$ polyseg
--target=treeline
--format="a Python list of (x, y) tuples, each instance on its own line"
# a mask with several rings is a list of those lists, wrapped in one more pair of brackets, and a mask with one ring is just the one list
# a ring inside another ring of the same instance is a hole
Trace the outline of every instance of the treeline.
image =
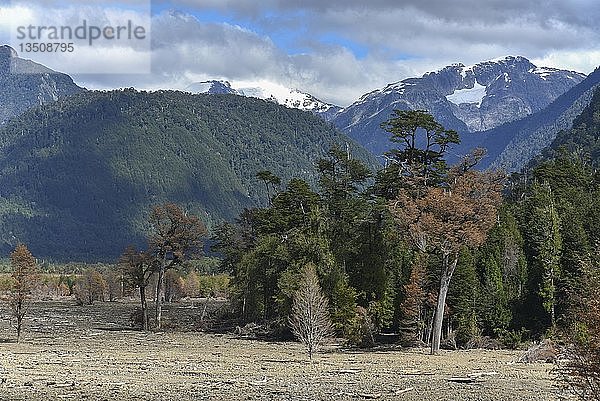
[(263, 171), (258, 176), (270, 201), (263, 207), (244, 210), (235, 223), (225, 223), (217, 230), (215, 249), (223, 254), (223, 269), (232, 275), (232, 301), (240, 317), (248, 321), (267, 320), (285, 327), (302, 268), (310, 264), (316, 266), (320, 284), (329, 301), (331, 318), (337, 333), (360, 345), (370, 345), (377, 333), (399, 333), (402, 343), (436, 343), (436, 329), (442, 346), (515, 346), (526, 340), (549, 336), (576, 323), (582, 292), (587, 288), (582, 267), (591, 260), (600, 232), (600, 178), (592, 165), (571, 152), (541, 163), (526, 174), (503, 178), (499, 173), (479, 173), (472, 169), (485, 154), (478, 150), (455, 166), (447, 167), (443, 158), (449, 144), (459, 141), (455, 132), (445, 130), (425, 112), (398, 112), (383, 126), (399, 146), (388, 154), (388, 165), (373, 174), (346, 149), (335, 147), (317, 163), (319, 183), (317, 192), (302, 179), (292, 179), (282, 188), (276, 176)]
[[(296, 174), (311, 183), (316, 182), (313, 166), (317, 158), (325, 154), (331, 144), (350, 140), (330, 125), (310, 113), (284, 107), (262, 100), (231, 95), (194, 95), (175, 91), (140, 92), (130, 89), (105, 92), (87, 92), (30, 110), (0, 128), (0, 185), (3, 189), (0, 195), (0, 249), (6, 254), (20, 241), (25, 242), (38, 257), (57, 260), (113, 261), (127, 244), (143, 245), (146, 216), (154, 205), (171, 200), (200, 216), (209, 228), (225, 219), (234, 219), (243, 208), (265, 203), (264, 193), (255, 185), (254, 174), (258, 169), (269, 169), (286, 181)], [(356, 156), (374, 165), (378, 162), (362, 148)]]

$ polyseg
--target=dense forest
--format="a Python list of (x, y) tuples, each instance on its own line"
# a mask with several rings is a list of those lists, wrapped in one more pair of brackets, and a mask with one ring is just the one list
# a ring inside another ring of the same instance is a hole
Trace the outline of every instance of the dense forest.
[(232, 299), (240, 315), (247, 320), (266, 320), (285, 327), (302, 269), (309, 264), (316, 266), (320, 283), (328, 299), (335, 331), (359, 345), (371, 345), (376, 333), (399, 332), (402, 343), (423, 344), (435, 340), (435, 312), (444, 282), (449, 283), (443, 309), (442, 346), (459, 347), (489, 345), (515, 346), (524, 340), (552, 336), (557, 330), (572, 328), (588, 287), (586, 266), (594, 265), (596, 244), (600, 236), (600, 178), (596, 169), (599, 125), (600, 91), (596, 91), (593, 101), (575, 121), (574, 129), (560, 133), (550, 149), (523, 173), (505, 177), (497, 173), (472, 170), (485, 154), (479, 149), (456, 166), (447, 166), (443, 156), (449, 145), (459, 141), (455, 132), (443, 129), (425, 112), (398, 112), (383, 126), (398, 146), (387, 155), (392, 162), (375, 173), (344, 148), (335, 147), (317, 163), (318, 191), (298, 177), (279, 187), (272, 175), (262, 173), (265, 194), (271, 197), (266, 207), (246, 209), (234, 223), (225, 223), (217, 229), (215, 249), (223, 255), (223, 269), (232, 275)]
[(126, 89), (108, 92), (87, 92), (36, 108), (7, 123), (0, 131), (0, 248), (6, 253), (19, 242), (25, 242), (37, 257), (61, 261), (114, 261), (127, 244), (143, 244), (146, 230), (145, 218), (153, 205), (169, 201), (178, 203), (200, 216), (209, 227), (225, 219), (232, 219), (244, 208), (267, 204), (268, 199), (255, 177), (256, 171), (268, 169), (286, 181), (296, 176), (316, 185), (315, 163), (335, 142), (353, 148), (354, 155), (372, 167), (378, 164), (373, 157), (327, 123), (309, 113), (283, 107), (267, 101), (231, 95), (192, 95), (180, 92), (164, 91), (149, 93)]

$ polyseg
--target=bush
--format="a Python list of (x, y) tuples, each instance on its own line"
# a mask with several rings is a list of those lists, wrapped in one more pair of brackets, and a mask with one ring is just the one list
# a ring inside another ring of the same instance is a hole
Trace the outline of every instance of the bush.
[(506, 348), (515, 350), (520, 348), (526, 341), (529, 334), (529, 331), (524, 328), (519, 329), (521, 330), (496, 330), (495, 333), (502, 345)]
[(86, 304), (91, 305), (96, 301), (104, 301), (104, 296), (106, 289), (106, 282), (100, 273), (94, 269), (88, 269), (75, 281), (74, 292), (75, 298), (79, 306)]
[(370, 348), (374, 346), (374, 337), (375, 327), (369, 314), (367, 309), (359, 306), (356, 309), (355, 315), (350, 324), (348, 332), (346, 335), (349, 344), (363, 348)]

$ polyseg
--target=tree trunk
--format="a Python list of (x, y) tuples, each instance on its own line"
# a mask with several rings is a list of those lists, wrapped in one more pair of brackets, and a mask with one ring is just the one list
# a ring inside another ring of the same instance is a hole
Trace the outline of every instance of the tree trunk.
[(147, 309), (146, 292), (146, 287), (144, 286), (140, 286), (141, 311), (142, 313), (142, 327), (143, 331), (147, 331), (148, 329), (148, 313)]
[(22, 314), (23, 307), (22, 302), (20, 299), (17, 303), (16, 308), (17, 329), (17, 342), (19, 342), (22, 329), (22, 322), (24, 314), (23, 312)]
[(442, 273), (440, 281), (440, 287), (434, 319), (433, 330), (433, 339), (431, 345), (431, 354), (437, 354), (440, 348), (444, 312), (446, 299), (451, 279), (458, 261), (458, 253), (454, 253), (452, 263), (449, 262), (449, 254), (443, 254), (443, 260)]
[(161, 329), (162, 309), (162, 304), (164, 301), (164, 284), (165, 264), (164, 260), (159, 270), (158, 274), (157, 285), (156, 304), (155, 319), (156, 323), (156, 327), (159, 331)]

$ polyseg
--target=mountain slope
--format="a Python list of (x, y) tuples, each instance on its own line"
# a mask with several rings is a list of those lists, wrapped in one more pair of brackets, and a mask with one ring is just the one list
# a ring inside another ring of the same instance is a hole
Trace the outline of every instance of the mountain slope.
[[(122, 91), (82, 93), (32, 110), (9, 122), (0, 131), (0, 249), (6, 251), (18, 241), (25, 241), (37, 256), (72, 259), (112, 259), (129, 243), (141, 243), (145, 219), (151, 205), (169, 200), (186, 205), (210, 225), (223, 219), (234, 219), (244, 207), (266, 203), (263, 187), (255, 178), (256, 171), (269, 169), (285, 181), (294, 175), (315, 183), (315, 162), (334, 143), (350, 142), (347, 138), (316, 116), (261, 100), (229, 95), (196, 95), (167, 91), (149, 93), (127, 90)], [(377, 163), (363, 148), (353, 147), (355, 155), (373, 166)]]
[(600, 165), (600, 86), (596, 86), (594, 93), (590, 102), (574, 120), (573, 125), (571, 129), (561, 131), (547, 148), (542, 151), (541, 155), (536, 158), (533, 163), (540, 160), (555, 158), (562, 148), (566, 148), (570, 153), (576, 154), (589, 159), (593, 166), (596, 168)]
[(69, 76), (55, 71), (31, 61), (19, 58), (15, 50), (8, 46), (0, 46), (0, 126), (10, 119), (19, 115), (31, 107), (55, 101), (60, 97), (74, 94), (84, 90), (75, 84)]
[(594, 91), (600, 84), (600, 67), (592, 73), (584, 80), (559, 97), (544, 109), (520, 120), (514, 121), (484, 132), (461, 135), (461, 144), (450, 152), (456, 157), (477, 146), (486, 148), (488, 152), (487, 158), (481, 163), (481, 168), (502, 168), (510, 172), (519, 170), (551, 143), (561, 130), (569, 129), (572, 125), (574, 120), (590, 102)]
[(381, 154), (389, 148), (388, 136), (380, 128), (380, 123), (390, 118), (394, 109), (407, 110), (423, 109), (432, 113), (436, 119), (446, 127), (462, 133), (486, 130), (526, 116), (542, 109), (563, 93), (583, 80), (586, 76), (576, 72), (537, 67), (524, 57), (510, 57), (484, 62), (471, 66), (457, 64), (446, 67), (439, 71), (425, 74), (422, 78), (409, 78), (364, 95), (356, 102), (336, 115), (333, 121), (336, 126), (377, 155)]
[(311, 112), (327, 121), (331, 120), (341, 109), (341, 107), (324, 102), (309, 94), (300, 91), (296, 89), (290, 89), (277, 84), (266, 82), (254, 83), (250, 84), (238, 83), (221, 80), (210, 80), (192, 84), (185, 89), (192, 93), (200, 93), (217, 94), (226, 93), (249, 97), (253, 97), (270, 101), (287, 107)]

